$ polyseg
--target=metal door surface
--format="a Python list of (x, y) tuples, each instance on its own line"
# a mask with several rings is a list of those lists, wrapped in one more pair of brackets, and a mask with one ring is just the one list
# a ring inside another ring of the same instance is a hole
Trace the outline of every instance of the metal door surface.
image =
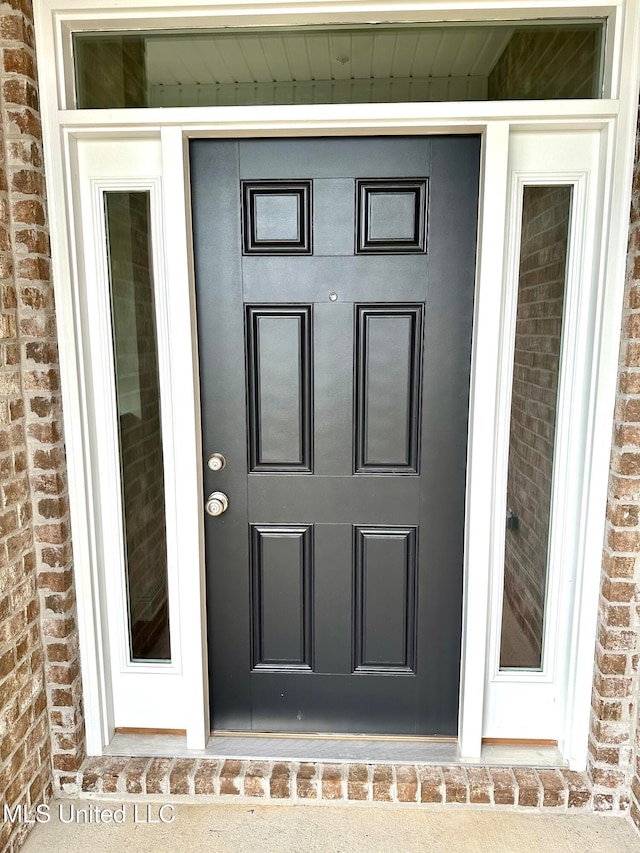
[(219, 141), (201, 140), (191, 142), (191, 174), (205, 494), (223, 493), (205, 524), (211, 709), (214, 730), (457, 735), (469, 381), (475, 270), (480, 142), (479, 137), (429, 137)]

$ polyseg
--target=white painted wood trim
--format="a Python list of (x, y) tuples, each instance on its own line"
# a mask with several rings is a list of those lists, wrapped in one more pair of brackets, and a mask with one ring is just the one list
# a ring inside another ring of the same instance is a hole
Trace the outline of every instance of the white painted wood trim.
[(508, 122), (498, 122), (488, 125), (484, 138), (481, 178), (481, 198), (473, 349), (472, 354), (466, 504), (466, 527), (459, 725), (459, 746), (461, 759), (480, 758), (485, 680), (485, 660), (488, 631), (489, 581), (490, 577), (492, 504), (487, 490), (493, 479), (493, 460), (495, 421), (495, 408), (480, 401), (496, 399), (499, 357), (501, 289), (493, 285), (502, 279), (505, 234), (502, 225), (506, 220), (509, 131)]
[(319, 130), (348, 133), (367, 132), (373, 125), (382, 130), (387, 125), (391, 134), (398, 131), (420, 133), (425, 130), (447, 132), (452, 124), (469, 132), (480, 132), (489, 120), (507, 120), (517, 126), (540, 126), (543, 121), (551, 126), (572, 127), (578, 121), (590, 126), (600, 126), (618, 113), (618, 101), (602, 100), (473, 102), (335, 105), (291, 105), (240, 107), (202, 107), (90, 110), (66, 110), (59, 113), (60, 126), (80, 133), (84, 128), (93, 133), (99, 125), (104, 134), (156, 132), (160, 127), (179, 126), (187, 135), (208, 136), (223, 130), (234, 135), (255, 135), (266, 128), (285, 133), (295, 131), (297, 135), (317, 135)]
[(161, 133), (165, 210), (164, 214), (166, 231), (165, 258), (170, 286), (167, 290), (172, 333), (171, 350), (171, 372), (173, 377), (175, 436), (173, 455), (176, 464), (175, 477), (176, 493), (179, 498), (176, 508), (180, 561), (181, 609), (184, 642), (189, 651), (183, 658), (183, 667), (189, 698), (186, 724), (188, 749), (204, 749), (209, 733), (209, 707), (207, 663), (206, 600), (205, 584), (202, 458), (195, 297), (190, 253), (191, 239), (191, 225), (188, 213), (190, 202), (186, 140), (179, 128), (163, 128)]

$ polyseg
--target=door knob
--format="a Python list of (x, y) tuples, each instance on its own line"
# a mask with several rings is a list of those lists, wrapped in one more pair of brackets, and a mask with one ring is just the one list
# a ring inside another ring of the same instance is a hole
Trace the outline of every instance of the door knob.
[(228, 503), (228, 498), (224, 493), (217, 491), (219, 492), (213, 492), (207, 499), (205, 507), (208, 514), (215, 517), (221, 515), (227, 510), (229, 502)]
[(226, 460), (224, 456), (220, 453), (214, 453), (209, 456), (207, 463), (210, 470), (215, 471), (219, 471), (223, 469), (226, 465)]

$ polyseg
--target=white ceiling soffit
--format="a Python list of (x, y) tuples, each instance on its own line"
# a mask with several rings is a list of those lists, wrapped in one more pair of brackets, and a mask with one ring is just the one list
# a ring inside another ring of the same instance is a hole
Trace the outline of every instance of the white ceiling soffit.
[(233, 33), (149, 38), (146, 45), (147, 65), (147, 82), (148, 86), (257, 83), (331, 80), (487, 76), (501, 55), (513, 32), (511, 27), (454, 27), (447, 29), (387, 28), (340, 31), (312, 30), (306, 31)]

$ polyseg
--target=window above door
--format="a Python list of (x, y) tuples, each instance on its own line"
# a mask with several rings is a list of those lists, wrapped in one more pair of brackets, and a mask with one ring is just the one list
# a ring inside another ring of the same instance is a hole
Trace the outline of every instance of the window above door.
[(77, 108), (122, 108), (415, 102), (597, 98), (602, 96), (602, 50), (606, 28), (605, 18), (582, 21), (541, 21), (432, 25), (375, 25), (318, 27), (128, 32), (84, 32), (74, 34), (75, 96)]

